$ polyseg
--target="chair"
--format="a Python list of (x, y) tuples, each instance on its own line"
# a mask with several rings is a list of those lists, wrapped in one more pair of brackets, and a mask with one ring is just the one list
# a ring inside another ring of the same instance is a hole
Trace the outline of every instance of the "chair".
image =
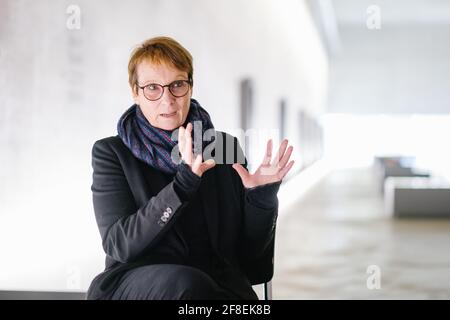
[(272, 281), (268, 281), (270, 282), (266, 282), (263, 284), (264, 288), (264, 300), (272, 300)]
[(272, 279), (274, 271), (274, 246), (275, 238), (273, 240), (266, 250), (262, 257), (248, 265), (246, 269), (246, 272), (252, 285), (263, 285), (263, 290), (264, 300), (272, 300)]

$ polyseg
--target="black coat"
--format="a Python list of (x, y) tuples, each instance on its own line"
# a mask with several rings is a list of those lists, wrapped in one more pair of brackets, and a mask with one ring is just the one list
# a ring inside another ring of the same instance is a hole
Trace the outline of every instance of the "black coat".
[[(143, 265), (157, 263), (180, 263), (174, 255), (172, 260), (159, 249), (163, 247), (171, 247), (173, 252), (182, 252), (181, 244), (174, 222), (187, 206), (174, 191), (174, 182), (169, 179), (167, 175), (157, 170), (135, 157), (118, 136), (113, 136), (96, 141), (92, 150), (93, 181), (92, 186), (94, 210), (106, 257), (106, 269), (93, 280), (88, 291), (87, 299), (108, 299), (118, 284), (119, 279), (126, 271)], [(269, 281), (273, 274), (273, 261), (274, 239), (278, 205), (276, 198), (279, 183), (275, 184), (275, 204), (268, 207), (251, 200), (256, 194), (267, 187), (263, 186), (249, 189), (244, 188), (240, 177), (230, 164), (223, 164), (227, 158), (226, 151), (231, 146), (236, 153), (233, 157), (233, 162), (243, 158), (245, 168), (247, 163), (236, 138), (228, 134), (217, 131), (217, 144), (211, 155), (216, 161), (217, 165), (203, 174), (198, 192), (200, 192), (212, 247), (215, 253), (213, 278), (221, 285), (231, 290), (243, 298), (250, 298), (254, 294), (251, 285)], [(160, 219), (168, 207), (171, 214), (169, 219)]]

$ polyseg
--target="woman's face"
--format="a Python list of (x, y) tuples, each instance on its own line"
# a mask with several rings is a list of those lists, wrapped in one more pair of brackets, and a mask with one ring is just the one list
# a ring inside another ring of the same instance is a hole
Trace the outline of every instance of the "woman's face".
[[(137, 95), (133, 90), (133, 96), (135, 103), (139, 105), (144, 115), (151, 125), (158, 128), (171, 131), (181, 126), (185, 122), (190, 106), (190, 99), (192, 95), (192, 89), (189, 85), (189, 91), (184, 97), (176, 97), (171, 94), (168, 87), (164, 87), (164, 92), (161, 98), (155, 101), (150, 101), (144, 96), (143, 89), (138, 88)], [(169, 84), (176, 80), (188, 80), (188, 76), (187, 72), (181, 71), (173, 67), (166, 64), (155, 64), (148, 61), (143, 61), (136, 68), (137, 73), (138, 85), (142, 87), (152, 83), (163, 85)]]

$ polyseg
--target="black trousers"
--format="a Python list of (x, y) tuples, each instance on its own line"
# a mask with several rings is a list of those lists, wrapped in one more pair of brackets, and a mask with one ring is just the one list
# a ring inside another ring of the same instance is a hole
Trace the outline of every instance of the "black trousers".
[(232, 293), (220, 288), (214, 280), (206, 273), (198, 269), (189, 266), (173, 264), (157, 264), (153, 265), (148, 265), (136, 268), (129, 271), (123, 276), (112, 296), (111, 299), (116, 300), (207, 300), (230, 299), (237, 299)]

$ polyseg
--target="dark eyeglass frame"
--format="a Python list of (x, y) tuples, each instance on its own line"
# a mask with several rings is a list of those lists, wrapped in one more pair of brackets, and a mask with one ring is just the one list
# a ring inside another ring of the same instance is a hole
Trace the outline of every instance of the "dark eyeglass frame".
[[(172, 92), (171, 87), (174, 83), (179, 82), (183, 82), (187, 83), (189, 87), (191, 87), (193, 82), (192, 79), (184, 80), (185, 79), (181, 79), (179, 80), (175, 80), (170, 83), (166, 85), (162, 85), (157, 83), (151, 83), (144, 86), (140, 86), (136, 84), (138, 88), (143, 90), (143, 94), (146, 99), (150, 101), (156, 101), (160, 99), (164, 95), (165, 87), (168, 87), (169, 92), (175, 97), (178, 98), (185, 96), (189, 91), (189, 89), (182, 95), (176, 95)], [(151, 99), (146, 96), (145, 91), (144, 89), (149, 86), (157, 86), (162, 88), (161, 94), (158, 98), (154, 99)]]

